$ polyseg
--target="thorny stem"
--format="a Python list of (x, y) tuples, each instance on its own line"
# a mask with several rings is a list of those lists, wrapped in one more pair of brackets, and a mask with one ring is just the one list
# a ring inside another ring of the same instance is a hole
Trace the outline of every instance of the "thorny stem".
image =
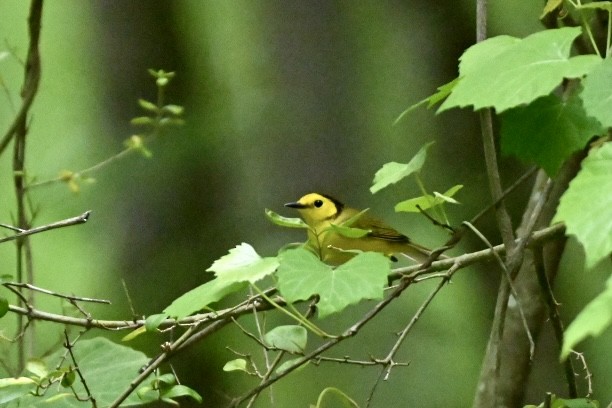
[(90, 400), (93, 408), (97, 408), (97, 403), (95, 398), (92, 394), (82, 373), (80, 369), (77, 361), (72, 351), (73, 347), (73, 343), (71, 343), (68, 334), (68, 332), (64, 329), (64, 333), (65, 341), (64, 346), (67, 350), (74, 365), (74, 369), (79, 377), (80, 381), (84, 388), (87, 395), (87, 399), (84, 399), (75, 394), (75, 395), (79, 401), (83, 401)]
[[(559, 315), (558, 304), (556, 301), (545, 270), (543, 254), (541, 246), (534, 249), (534, 264), (537, 275), (548, 310), (549, 317), (552, 325), (559, 350), (561, 350), (563, 344), (564, 330), (563, 324)], [(566, 358), (564, 362), (564, 368), (566, 380), (568, 387), (569, 397), (576, 399), (578, 395), (576, 383), (576, 373), (573, 366), (573, 362), (571, 358)]]

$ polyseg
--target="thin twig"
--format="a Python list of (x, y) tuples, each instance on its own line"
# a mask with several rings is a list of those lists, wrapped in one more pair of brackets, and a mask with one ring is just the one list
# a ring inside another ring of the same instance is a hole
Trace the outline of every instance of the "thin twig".
[(501, 196), (496, 200), (495, 200), (488, 206), (483, 209), (473, 217), (470, 221), (470, 223), (475, 224), (489, 211), (494, 208), (504, 199), (519, 186), (528, 179), (536, 173), (538, 169), (536, 166), (533, 166), (520, 177), (510, 186), (503, 191)]
[(32, 285), (27, 283), (10, 282), (6, 282), (2, 284), (2, 285), (8, 288), (13, 287), (23, 288), (38, 292), (52, 296), (62, 298), (72, 302), (83, 302), (96, 303), (111, 304), (111, 301), (103, 299), (99, 299), (67, 295), (59, 293)]
[(37, 94), (41, 73), (39, 46), (43, 0), (33, 0), (30, 9), (30, 14), (28, 20), (29, 35), (30, 39), (28, 53), (25, 66), (25, 77), (22, 95), (22, 104), (16, 116), (0, 141), (0, 157), (16, 133), (18, 128), (25, 123), (31, 106)]
[(226, 325), (231, 321), (229, 317), (214, 322), (200, 331), (201, 324), (196, 324), (190, 327), (175, 341), (164, 346), (162, 353), (156, 357), (150, 360), (148, 364), (143, 368), (141, 372), (130, 384), (109, 406), (109, 408), (117, 408), (128, 398), (130, 394), (158, 368), (173, 354), (187, 345), (192, 344), (192, 341), (196, 334), (201, 337), (207, 337)]
[[(71, 175), (71, 179), (80, 178), (90, 173), (93, 173), (113, 163), (118, 160), (123, 158), (130, 154), (135, 152), (135, 149), (132, 147), (127, 147), (116, 154), (94, 165), (82, 170), (73, 173)], [(46, 180), (31, 183), (26, 186), (26, 189), (29, 190), (54, 184), (62, 181), (66, 181), (66, 177), (62, 176), (57, 177)]]
[(122, 286), (122, 287), (132, 315), (134, 318), (138, 318), (139, 316), (136, 312), (134, 306), (134, 304), (130, 295), (125, 279), (121, 278)]
[(88, 219), (92, 211), (86, 211), (86, 212), (78, 216), (66, 219), (49, 224), (33, 228), (26, 229), (22, 229), (15, 227), (12, 229), (19, 229), (21, 232), (11, 236), (3, 238), (0, 238), (0, 243), (8, 242), (9, 241), (19, 239), (23, 237), (55, 229), (62, 228), (74, 225), (85, 223)]
[(294, 364), (287, 368), (282, 372), (270, 377), (268, 380), (261, 383), (252, 389), (246, 394), (232, 401), (230, 406), (235, 407), (239, 405), (243, 402), (250, 399), (261, 391), (287, 375), (294, 370), (320, 355), (327, 350), (339, 343), (349, 338), (354, 336), (368, 323), (383, 310), (394, 300), (399, 297), (404, 290), (411, 285), (411, 279), (407, 278), (401, 281), (397, 287), (389, 296), (378, 303), (356, 322), (340, 335), (330, 339), (314, 350), (295, 361)]
[[(312, 361), (313, 364), (318, 365), (323, 362), (329, 362), (334, 363), (354, 365), (363, 366), (377, 366), (383, 364), (382, 360), (372, 358), (369, 360), (360, 360), (352, 359), (347, 356), (340, 358), (336, 357), (318, 356)], [(411, 364), (408, 362), (394, 362), (394, 365), (399, 366), (408, 366)]]
[(385, 358), (380, 360), (374, 360), (383, 365), (377, 379), (374, 384), (366, 401), (366, 407), (369, 406), (373, 398), (375, 391), (380, 383), (381, 378), (387, 380), (393, 367), (400, 364), (393, 360), (399, 349), (410, 331), (433, 300), (437, 294), (442, 288), (451, 278), (454, 273), (459, 269), (460, 263), (455, 263), (441, 278), (440, 282), (435, 287), (417, 310), (413, 317), (404, 329), (400, 333), (397, 340)]
[[(517, 303), (517, 305), (524, 329), (529, 342), (530, 360), (533, 361), (535, 350), (535, 343), (531, 332), (529, 328), (527, 320), (525, 316), (524, 310), (521, 304), (519, 296), (514, 286), (512, 276), (505, 263), (497, 253), (493, 253), (498, 264), (504, 273), (504, 275), (511, 293)], [(477, 229), (470, 223), (465, 222), (464, 224), (483, 242), (491, 249), (492, 245), (488, 239)]]

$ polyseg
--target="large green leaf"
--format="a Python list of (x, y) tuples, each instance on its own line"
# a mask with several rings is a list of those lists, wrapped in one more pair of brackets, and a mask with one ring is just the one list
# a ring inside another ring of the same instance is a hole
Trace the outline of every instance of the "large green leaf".
[(573, 41), (582, 31), (577, 27), (565, 28), (546, 30), (533, 34), (521, 40), (510, 37), (494, 37), (470, 47), (461, 57), (460, 80), (452, 90), (451, 94), (441, 106), (439, 112), (455, 107), (473, 106), (475, 110), (490, 107), (495, 108), (498, 113), (516, 106), (529, 103), (542, 96), (550, 94), (561, 82), (564, 78), (576, 78), (587, 74), (593, 67), (602, 61), (598, 56), (592, 55), (570, 57), (570, 52)]
[[(129, 385), (132, 380), (137, 377), (141, 368), (147, 363), (148, 359), (143, 353), (122, 345), (117, 344), (103, 338), (93, 338), (95, 339), (78, 341), (73, 348), (75, 358), (91, 392), (99, 407), (109, 406)], [(91, 404), (78, 401), (69, 388), (63, 388), (56, 385), (48, 388), (42, 397), (25, 395), (18, 399), (13, 400), (9, 407), (15, 406), (41, 408), (80, 408)], [(55, 370), (59, 363), (63, 362), (61, 370), (65, 371), (72, 362), (64, 358), (66, 353), (63, 349), (44, 359), (49, 370)], [(134, 392), (121, 406), (131, 406), (144, 404)], [(81, 381), (77, 378), (72, 385), (79, 397), (85, 397), (86, 393)], [(0, 382), (0, 402), (3, 402), (3, 394), (11, 388), (3, 388)], [(15, 387), (26, 387), (25, 378), (15, 383)]]
[(304, 327), (295, 325), (285, 325), (283, 326), (279, 326), (274, 328), (264, 335), (264, 341), (268, 346), (291, 353), (303, 353), (306, 347), (307, 341), (307, 331)]
[(382, 168), (377, 171), (374, 178), (373, 184), (370, 188), (371, 193), (373, 194), (390, 185), (397, 182), (414, 173), (420, 171), (426, 159), (427, 149), (435, 142), (431, 142), (421, 147), (421, 148), (408, 164), (393, 162), (384, 164)]
[(382, 299), (384, 286), (387, 282), (387, 276), (390, 271), (389, 261), (383, 254), (368, 252), (359, 254), (346, 263), (334, 269), (323, 263), (313, 254), (305, 249), (300, 248), (283, 252), (279, 255), (280, 265), (277, 273), (279, 290), (288, 302), (308, 299), (315, 295), (319, 295), (318, 309), (320, 318), (342, 310), (349, 305), (354, 304), (364, 299)]
[(222, 279), (229, 282), (240, 282), (247, 281), (253, 283), (275, 272), (278, 265), (278, 260), (274, 257), (270, 257), (262, 258), (254, 249), (250, 244), (242, 243), (229, 251), (229, 254), (222, 257), (214, 262), (206, 271), (214, 271), (218, 279)]
[(482, 62), (488, 60), (493, 60), (512, 47), (520, 43), (522, 40), (518, 38), (506, 35), (499, 35), (501, 36), (496, 36), (474, 45), (468, 48), (459, 59), (459, 79), (474, 72), (478, 72), (482, 67)]
[(36, 389), (36, 384), (33, 379), (26, 377), (10, 378), (0, 378), (0, 406), (4, 406), (8, 403), (12, 401), (16, 403), (23, 398), (27, 396)]
[(574, 96), (565, 101), (553, 95), (538, 99), (527, 106), (515, 108), (506, 112), (502, 115), (501, 138), (501, 147), (504, 154), (516, 156), (525, 161), (533, 161), (543, 168), (551, 177), (555, 175), (565, 160), (574, 152), (585, 147), (586, 144), (593, 136), (604, 132), (597, 120), (587, 116), (578, 97)]
[(601, 147), (593, 149), (583, 162), (581, 171), (571, 182), (567, 191), (562, 196), (553, 222), (565, 222), (568, 234), (574, 235), (583, 246), (586, 254), (586, 265), (590, 268), (609, 255), (612, 251), (612, 143), (606, 143)]
[(584, 108), (589, 115), (597, 119), (604, 127), (612, 127), (612, 81), (609, 79), (612, 78), (612, 59), (608, 58), (592, 70), (583, 82), (583, 90), (581, 94), (583, 101)]
[(278, 260), (274, 257), (262, 258), (249, 244), (243, 243), (230, 250), (228, 254), (215, 261), (207, 270), (216, 272), (216, 278), (184, 294), (175, 300), (164, 311), (165, 315), (180, 318), (187, 316), (199, 311), (220, 300), (224, 297), (245, 287), (247, 282), (253, 283), (275, 272), (278, 266)]
[(247, 282), (233, 282), (228, 280), (216, 278), (185, 293), (171, 303), (168, 307), (164, 309), (163, 314), (180, 319), (207, 308), (211, 304), (220, 300), (230, 294), (239, 291), (247, 286)]
[(610, 277), (607, 282), (605, 290), (586, 305), (584, 309), (581, 311), (567, 328), (564, 335), (564, 340), (562, 348), (561, 357), (563, 360), (567, 357), (574, 346), (588, 336), (597, 336), (612, 325), (612, 277)]

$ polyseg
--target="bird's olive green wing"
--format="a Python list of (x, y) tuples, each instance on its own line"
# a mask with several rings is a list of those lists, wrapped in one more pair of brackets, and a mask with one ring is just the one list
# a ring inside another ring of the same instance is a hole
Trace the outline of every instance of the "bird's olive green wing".
[(371, 231), (368, 235), (370, 237), (396, 242), (408, 242), (410, 241), (408, 237), (402, 234), (379, 219), (368, 215), (369, 214), (364, 214), (351, 226)]

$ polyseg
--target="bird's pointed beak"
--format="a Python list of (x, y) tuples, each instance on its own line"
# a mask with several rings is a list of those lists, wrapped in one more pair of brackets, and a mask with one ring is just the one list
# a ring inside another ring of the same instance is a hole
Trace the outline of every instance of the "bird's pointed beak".
[(302, 209), (306, 207), (307, 206), (299, 202), (291, 202), (289, 203), (284, 204), (285, 207), (295, 208), (298, 209)]

